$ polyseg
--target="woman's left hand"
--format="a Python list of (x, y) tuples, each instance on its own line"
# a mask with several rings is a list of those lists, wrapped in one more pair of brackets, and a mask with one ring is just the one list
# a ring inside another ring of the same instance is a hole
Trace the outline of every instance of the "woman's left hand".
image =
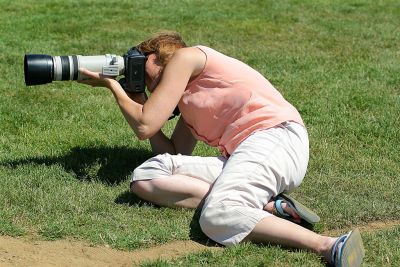
[(113, 86), (117, 84), (120, 85), (118, 81), (115, 80), (115, 79), (97, 72), (93, 72), (83, 68), (80, 68), (79, 70), (81, 74), (89, 78), (90, 79), (80, 80), (77, 82), (89, 85), (93, 87), (105, 87), (111, 89), (112, 89)]

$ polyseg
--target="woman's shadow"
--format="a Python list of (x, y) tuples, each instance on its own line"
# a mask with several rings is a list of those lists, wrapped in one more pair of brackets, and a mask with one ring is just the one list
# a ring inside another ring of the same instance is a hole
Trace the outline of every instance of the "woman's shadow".
[[(74, 147), (64, 155), (51, 157), (52, 156), (34, 157), (26, 158), (10, 161), (2, 161), (0, 165), (10, 168), (16, 169), (25, 165), (43, 165), (47, 166), (58, 165), (63, 167), (66, 172), (70, 173), (80, 181), (98, 181), (107, 185), (118, 185), (126, 181), (135, 168), (153, 155), (149, 150), (135, 148), (121, 147)], [(200, 207), (194, 213), (190, 225), (190, 237), (193, 241), (213, 247), (215, 243), (207, 238), (201, 230), (198, 221), (200, 213)], [(155, 209), (160, 207), (147, 202), (141, 199), (127, 189), (119, 194), (114, 201), (117, 204), (122, 204), (132, 206), (152, 205)]]
[(64, 155), (51, 157), (51, 156), (25, 158), (17, 160), (2, 162), (1, 165), (13, 168), (17, 168), (24, 165), (33, 164), (50, 166), (51, 165), (59, 165), (63, 167), (65, 171), (74, 175), (78, 180), (85, 181), (91, 181), (96, 180), (108, 185), (117, 185), (126, 180), (135, 168), (150, 157), (152, 156), (151, 152), (144, 149), (130, 148), (120, 146), (122, 147), (74, 147)]

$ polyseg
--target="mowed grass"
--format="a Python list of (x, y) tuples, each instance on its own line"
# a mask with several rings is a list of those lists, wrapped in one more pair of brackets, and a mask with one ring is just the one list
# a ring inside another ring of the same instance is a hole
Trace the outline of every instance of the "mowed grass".
[[(240, 59), (264, 74), (301, 113), (309, 131), (311, 146), (309, 169), (302, 186), (292, 194), (317, 211), (323, 220), (314, 229), (319, 232), (341, 228), (345, 233), (353, 227), (378, 221), (399, 220), (400, 170), (400, 63), (399, 42), (400, 3), (396, 1), (190, 1), (24, 1), (0, 1), (1, 14), (0, 19), (0, 218), (0, 235), (33, 236), (44, 239), (77, 238), (96, 244), (127, 250), (148, 247), (176, 240), (192, 239), (202, 242), (207, 240), (199, 229), (194, 211), (162, 208), (143, 202), (128, 192), (129, 177), (134, 168), (151, 156), (150, 145), (136, 138), (120, 113), (110, 92), (105, 89), (86, 87), (73, 82), (60, 82), (34, 87), (25, 87), (23, 79), (23, 57), (25, 53), (40, 53), (54, 55), (98, 55), (108, 53), (121, 54), (157, 30), (170, 29), (180, 31), (190, 45), (203, 44)], [(174, 260), (150, 262), (145, 266), (203, 265), (216, 266), (322, 266), (320, 260), (313, 254), (271, 246), (243, 245), (221, 251), (206, 251)], [(362, 233), (367, 251), (365, 266), (400, 266), (399, 227)], [(217, 155), (217, 151), (199, 143), (195, 155)], [(163, 129), (169, 134), (173, 127), (173, 120)]]

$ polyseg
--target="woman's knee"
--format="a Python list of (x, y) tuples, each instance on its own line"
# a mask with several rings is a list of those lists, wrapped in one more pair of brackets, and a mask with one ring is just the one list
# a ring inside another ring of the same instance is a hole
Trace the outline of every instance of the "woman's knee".
[(199, 219), (199, 223), (202, 230), (204, 234), (214, 241), (221, 242), (219, 239), (220, 236), (229, 231), (228, 227), (224, 221), (224, 217), (225, 218), (230, 215), (228, 210), (218, 205), (219, 206), (204, 206), (201, 214)]
[(212, 239), (213, 239), (212, 236), (214, 222), (210, 211), (208, 207), (203, 207), (203, 209), (199, 219), (199, 224), (201, 229), (206, 236)]
[(267, 212), (250, 206), (243, 205), (242, 203), (235, 201), (226, 201), (224, 202), (218, 202), (211, 205), (204, 205), (199, 221), (200, 226), (204, 234), (213, 240), (226, 246), (231, 246), (240, 243), (252, 230), (257, 222), (266, 216)]
[(165, 153), (167, 154), (161, 154), (149, 159), (143, 163), (135, 169), (132, 175), (132, 182), (152, 179), (159, 177), (169, 176), (172, 175), (174, 166), (171, 154)]
[(130, 188), (131, 192), (132, 192), (139, 196), (139, 197), (145, 195), (150, 194), (153, 190), (152, 180), (140, 180), (136, 181), (132, 181), (130, 185)]
[(154, 189), (154, 179), (156, 178), (173, 175), (172, 174), (173, 167), (172, 156), (167, 153), (165, 154), (161, 154), (149, 159), (136, 168), (133, 172), (130, 187), (131, 192), (139, 195), (151, 193)]

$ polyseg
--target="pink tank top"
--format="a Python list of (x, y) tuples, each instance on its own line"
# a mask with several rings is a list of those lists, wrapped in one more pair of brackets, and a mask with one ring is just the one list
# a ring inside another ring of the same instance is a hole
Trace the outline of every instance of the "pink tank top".
[(228, 157), (243, 140), (256, 131), (273, 127), (285, 121), (293, 121), (305, 126), (298, 111), (275, 89), (271, 83), (258, 72), (239, 60), (227, 56), (205, 46), (196, 46), (204, 52), (207, 58), (204, 70), (193, 80), (189, 83), (178, 105), (183, 118), (195, 137), (219, 149), (224, 156)]

